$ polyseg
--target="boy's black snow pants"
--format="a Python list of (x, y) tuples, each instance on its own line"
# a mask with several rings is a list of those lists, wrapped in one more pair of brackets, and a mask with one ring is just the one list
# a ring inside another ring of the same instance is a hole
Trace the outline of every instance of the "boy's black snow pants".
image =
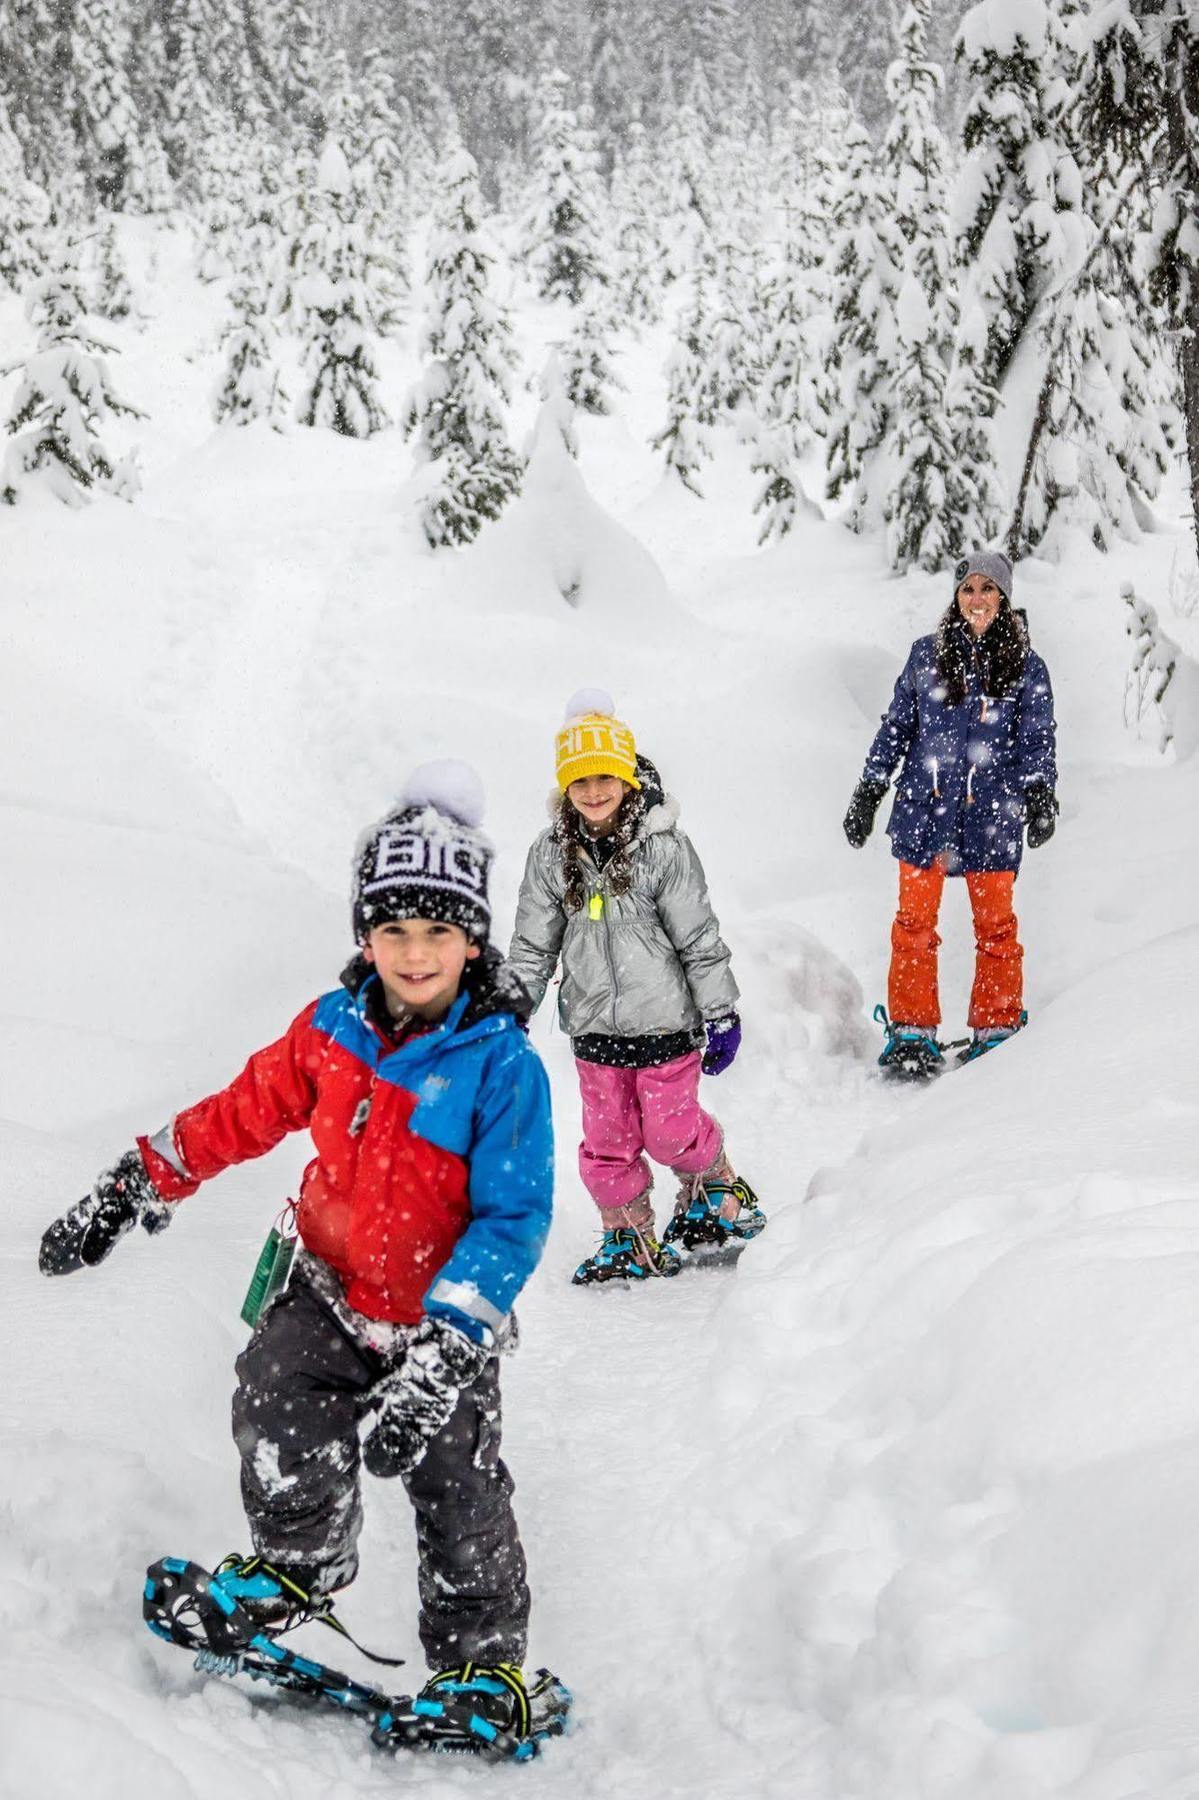
[[(242, 1494), (256, 1552), (325, 1592), (352, 1580), (357, 1568), (357, 1541), (361, 1526), (359, 1430), (370, 1389), (394, 1357), (386, 1358), (358, 1336), (304, 1275), (298, 1261), (291, 1283), (267, 1310), (237, 1363), (238, 1387), (233, 1400), (233, 1432), (242, 1460)], [(420, 1638), (431, 1668), (441, 1669), (467, 1661), (524, 1663), (529, 1607), (525, 1560), (511, 1504), (512, 1480), (500, 1456), (499, 1357), (493, 1357), (404, 1483), (415, 1512), (419, 1554)]]

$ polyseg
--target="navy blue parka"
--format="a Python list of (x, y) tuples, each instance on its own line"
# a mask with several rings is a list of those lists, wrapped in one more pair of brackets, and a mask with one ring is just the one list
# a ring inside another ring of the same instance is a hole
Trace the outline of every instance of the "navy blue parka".
[(864, 778), (886, 784), (902, 760), (888, 831), (894, 856), (921, 869), (940, 859), (949, 873), (1019, 869), (1022, 853), (1026, 790), (1037, 781), (1056, 788), (1055, 733), (1052, 691), (1045, 662), (1028, 648), (1022, 678), (1012, 691), (1001, 697), (986, 693), (987, 658), (964, 618), (949, 623), (947, 630), (963, 634), (959, 646), (966, 674), (965, 696), (959, 705), (951, 704), (937, 665), (937, 634), (919, 638), (912, 647), (865, 763)]

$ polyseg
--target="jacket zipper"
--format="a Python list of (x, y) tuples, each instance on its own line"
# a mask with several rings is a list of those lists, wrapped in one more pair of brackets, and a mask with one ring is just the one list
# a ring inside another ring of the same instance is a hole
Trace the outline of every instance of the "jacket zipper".
[[(613, 996), (613, 1015), (614, 1035), (618, 1035), (618, 1022), (617, 1017), (618, 991), (615, 966), (612, 950), (606, 897), (603, 891), (605, 871), (596, 869), (596, 890), (589, 900), (589, 917), (592, 921), (601, 925), (604, 937), (605, 958), (608, 966)], [(597, 898), (600, 903), (598, 914), (591, 910), (592, 904)]]

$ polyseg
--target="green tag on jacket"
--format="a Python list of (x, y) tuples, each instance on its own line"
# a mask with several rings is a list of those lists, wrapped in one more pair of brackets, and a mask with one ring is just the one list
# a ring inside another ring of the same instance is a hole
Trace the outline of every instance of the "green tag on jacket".
[(297, 1241), (296, 1236), (286, 1236), (272, 1225), (256, 1265), (240, 1313), (241, 1319), (252, 1328), (256, 1325), (267, 1306), (285, 1284), (289, 1273)]

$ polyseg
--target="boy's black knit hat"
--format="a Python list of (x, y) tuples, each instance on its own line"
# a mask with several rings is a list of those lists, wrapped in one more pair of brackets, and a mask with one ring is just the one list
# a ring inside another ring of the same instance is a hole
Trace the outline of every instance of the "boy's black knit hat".
[(375, 925), (408, 918), (434, 919), (460, 926), (476, 942), (485, 943), (490, 929), (488, 881), (494, 850), (479, 828), (485, 807), (482, 786), (476, 771), (464, 762), (447, 759), (423, 765), (413, 772), (393, 809), (364, 833), (355, 850), (352, 901), (353, 930), (357, 942), (364, 942)]

